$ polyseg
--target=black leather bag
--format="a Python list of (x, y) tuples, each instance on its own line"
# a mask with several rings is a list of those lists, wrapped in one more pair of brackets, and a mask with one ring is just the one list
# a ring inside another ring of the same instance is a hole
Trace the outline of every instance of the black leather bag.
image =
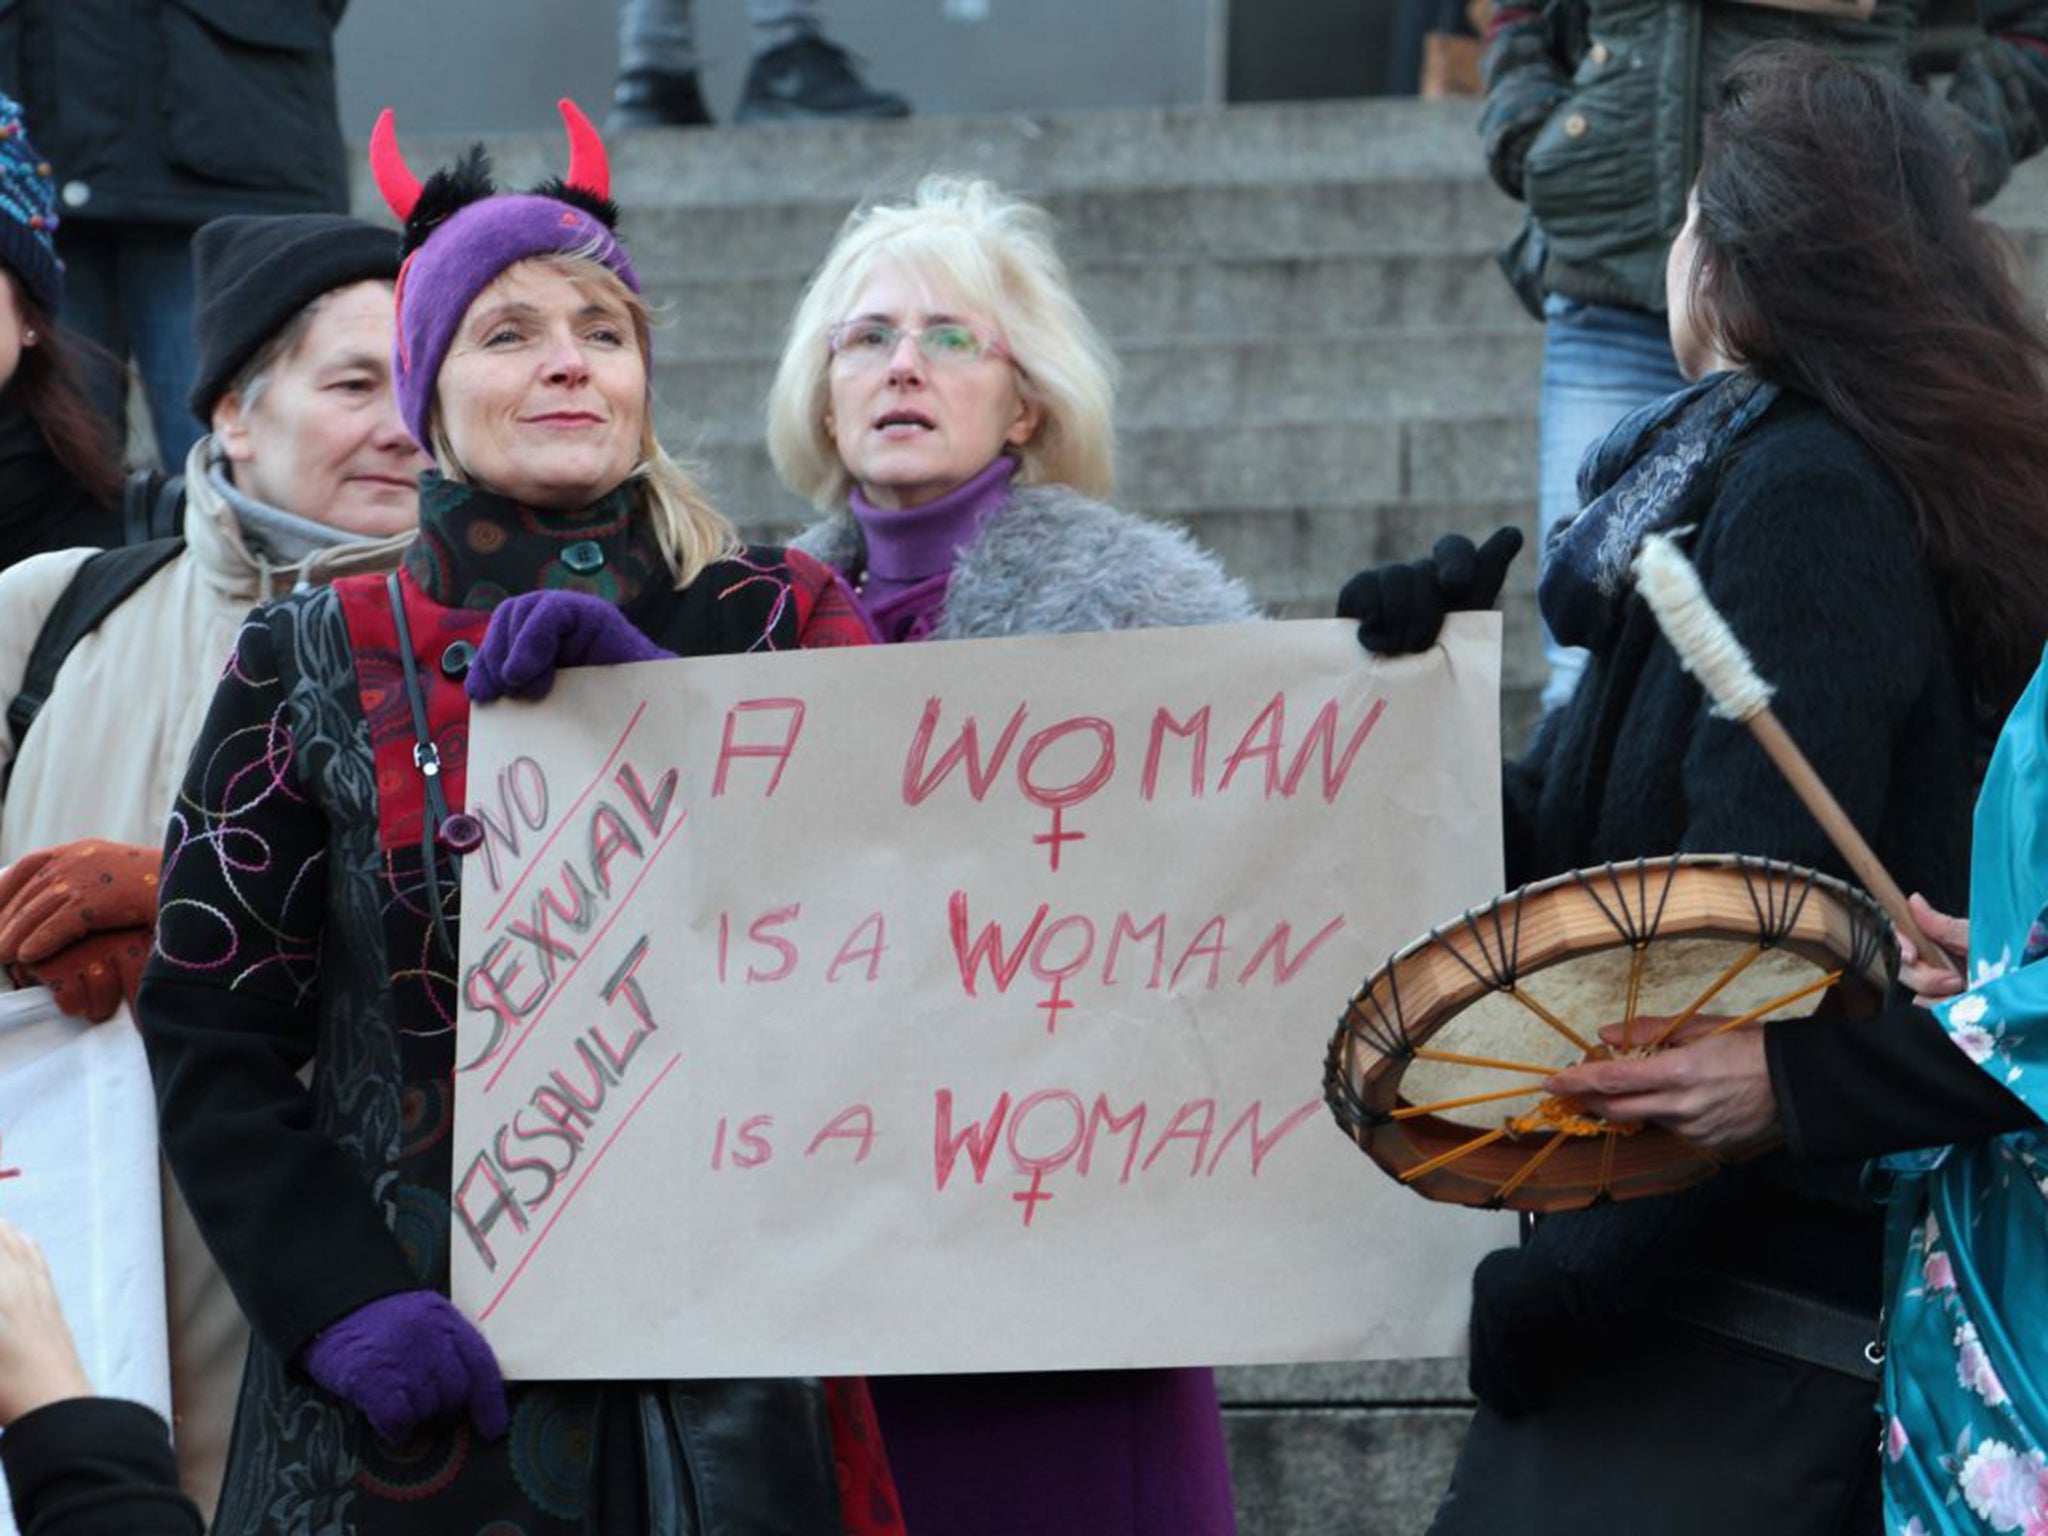
[(1667, 1320), (1563, 1370), (1541, 1410), (1511, 1420), (1479, 1407), (1428, 1536), (1586, 1536), (1591, 1531), (1634, 1536), (1880, 1536), (1879, 1437), (1874, 1380), (1747, 1346), (1685, 1324)]
[(605, 1393), (599, 1412), (592, 1500), (583, 1525), (589, 1536), (820, 1536), (843, 1529), (825, 1388), (814, 1378), (660, 1381)]

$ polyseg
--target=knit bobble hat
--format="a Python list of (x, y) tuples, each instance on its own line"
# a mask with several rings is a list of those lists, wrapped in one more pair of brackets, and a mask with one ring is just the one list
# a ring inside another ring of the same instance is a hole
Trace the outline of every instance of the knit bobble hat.
[(337, 214), (227, 216), (204, 224), (193, 240), (194, 296), (193, 324), (198, 354), (195, 381), (187, 400), (201, 424), (210, 423), (214, 407), (251, 359), (308, 304), (329, 291), (366, 280), (395, 281), (399, 270), (399, 242), (394, 232)]
[(27, 134), (18, 102), (0, 94), (0, 259), (20, 280), (36, 304), (52, 315), (62, 308), (64, 287), (63, 268), (52, 241), (60, 220), (55, 212), (55, 188), (51, 165), (40, 156)]
[(416, 442), (430, 449), (428, 424), (438, 375), (465, 314), (477, 296), (514, 263), (541, 255), (577, 255), (598, 261), (636, 294), (642, 290), (631, 261), (614, 231), (619, 212), (609, 197), (609, 170), (603, 146), (592, 126), (570, 100), (558, 102), (572, 145), (569, 175), (523, 194), (504, 194), (495, 187), (481, 146), (421, 185), (407, 168), (397, 148), (392, 112), (385, 110), (372, 133), (372, 172), (388, 205), (405, 222), (403, 267), (398, 283), (394, 381), (401, 416)]

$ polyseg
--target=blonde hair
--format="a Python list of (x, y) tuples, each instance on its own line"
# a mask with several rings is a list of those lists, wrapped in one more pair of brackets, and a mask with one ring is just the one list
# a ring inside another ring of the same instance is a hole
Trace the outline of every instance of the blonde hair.
[(792, 317), (767, 405), (767, 443), (775, 468), (786, 485), (825, 512), (842, 508), (853, 485), (825, 423), (829, 405), (829, 336), (879, 261), (892, 261), (996, 325), (1017, 365), (1020, 392), (1042, 412), (1038, 428), (1019, 450), (1019, 483), (1064, 484), (1090, 497), (1107, 498), (1114, 486), (1115, 357), (1077, 302), (1052, 238), (1050, 218), (1037, 206), (1006, 195), (986, 181), (936, 176), (923, 179), (910, 203), (864, 205), (849, 216)]
[[(512, 265), (540, 264), (582, 286), (595, 288), (623, 305), (630, 315), (638, 347), (648, 371), (648, 388), (643, 413), (639, 459), (625, 478), (645, 482), (647, 508), (661, 553), (672, 572), (676, 589), (685, 589), (708, 564), (740, 553), (741, 542), (731, 523), (715, 509), (686, 467), (668, 454), (656, 437), (651, 342), (652, 318), (645, 301), (593, 256), (576, 251), (532, 256)], [(453, 482), (472, 483), (446, 434), (439, 407), (437, 379), (435, 404), (429, 414), (430, 449), (443, 476)]]

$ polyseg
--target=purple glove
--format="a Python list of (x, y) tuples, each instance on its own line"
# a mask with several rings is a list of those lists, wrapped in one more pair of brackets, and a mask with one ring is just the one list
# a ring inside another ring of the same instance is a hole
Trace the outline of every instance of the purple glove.
[(493, 611), (486, 635), (466, 675), (465, 688), (472, 702), (486, 703), (505, 695), (528, 699), (543, 698), (552, 688), (557, 667), (618, 664), (672, 658), (671, 654), (643, 636), (618, 608), (603, 600), (583, 593), (553, 590), (524, 593), (505, 600)]
[(501, 1439), (508, 1425), (508, 1411), (499, 1367), (489, 1345), (447, 1298), (428, 1289), (393, 1294), (366, 1304), (324, 1330), (302, 1353), (302, 1366), (318, 1385), (360, 1408), (382, 1440), (395, 1445), (409, 1441), (423, 1425), (447, 1423), (465, 1413), (485, 1439)]

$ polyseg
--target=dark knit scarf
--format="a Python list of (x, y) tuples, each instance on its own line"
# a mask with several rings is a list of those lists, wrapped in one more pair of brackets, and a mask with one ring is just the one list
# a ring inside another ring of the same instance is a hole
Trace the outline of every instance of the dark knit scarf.
[(1625, 416), (1585, 457), (1578, 474), (1579, 512), (1559, 524), (1548, 539), (1539, 586), (1540, 610), (1553, 635), (1564, 644), (1596, 648), (1616, 629), (1623, 604), (1633, 590), (1632, 561), (1646, 534), (1674, 530), (1693, 523), (1712, 497), (1726, 452), (1777, 398), (1778, 388), (1746, 370), (1712, 374), (1692, 386)]
[(108, 547), (122, 542), (118, 506), (98, 503), (56, 458), (37, 422), (10, 400), (0, 401), (0, 570), (38, 553), (82, 547)]
[(482, 487), (454, 482), (428, 471), (421, 482), (419, 535), (403, 556), (406, 572), (425, 594), (444, 607), (489, 610), (511, 594), (548, 589), (578, 590), (626, 607), (647, 590), (669, 584), (668, 572), (649, 517), (643, 514), (644, 492), (639, 481), (628, 480), (585, 508), (568, 513), (535, 510)]

